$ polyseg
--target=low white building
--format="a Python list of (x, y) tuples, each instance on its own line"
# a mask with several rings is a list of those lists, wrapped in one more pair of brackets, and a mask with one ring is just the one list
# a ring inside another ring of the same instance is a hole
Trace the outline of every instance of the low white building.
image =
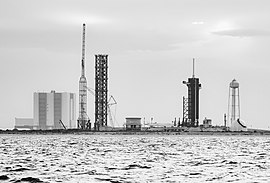
[(35, 92), (34, 95), (34, 116), (33, 123), (34, 129), (62, 129), (63, 127), (60, 122), (60, 120), (61, 120), (66, 128), (76, 128), (76, 109), (75, 111), (76, 102), (75, 93), (69, 93), (65, 92), (61, 93), (58, 93), (54, 91), (49, 92), (51, 93), (39, 92)]
[(33, 118), (15, 118), (15, 127), (13, 128), (18, 129), (32, 129), (34, 128), (33, 123), (34, 125), (33, 120)]
[(126, 130), (129, 131), (137, 130), (141, 130), (141, 125), (142, 127), (141, 122), (141, 118), (137, 117), (129, 117), (127, 118), (126, 119)]
[(205, 118), (203, 121), (203, 127), (207, 128), (212, 126), (212, 120), (210, 119)]

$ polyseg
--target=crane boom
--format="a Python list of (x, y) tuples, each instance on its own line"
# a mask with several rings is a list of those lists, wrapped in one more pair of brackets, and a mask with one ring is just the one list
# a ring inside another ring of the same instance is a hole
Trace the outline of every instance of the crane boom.
[[(110, 107), (113, 105), (117, 104), (117, 103), (114, 97), (111, 95), (107, 103), (107, 108), (110, 122), (111, 122), (112, 127), (114, 127), (114, 121), (112, 116), (112, 112)], [(95, 95), (95, 90), (91, 88), (88, 88), (86, 85), (85, 87), (94, 97)]]
[(114, 124), (112, 115), (110, 107), (110, 105), (107, 105), (107, 106), (109, 117), (112, 127), (114, 127)]
[(114, 120), (116, 119), (113, 120), (111, 108), (109, 108), (113, 105), (117, 104), (117, 103), (114, 97), (111, 95), (108, 101), (107, 106), (108, 111), (109, 115), (109, 117), (112, 127), (114, 127)]
[(85, 88), (94, 96), (95, 96), (95, 92), (94, 94), (95, 90), (91, 88), (88, 88), (86, 85)]
[(85, 60), (85, 24), (83, 24), (83, 28), (82, 41), (82, 73), (81, 73), (83, 77), (85, 74), (85, 67), (84, 69), (85, 65), (85, 62), (84, 64)]
[(59, 122), (66, 131), (66, 128), (63, 122), (61, 121), (63, 120), (59, 120)]
[[(111, 95), (108, 101), (108, 105), (112, 105), (117, 104), (117, 103), (114, 97)], [(111, 99), (113, 102), (110, 103)]]
[[(107, 106), (109, 117), (112, 127), (114, 127), (114, 123), (113, 120), (114, 122), (112, 115), (111, 106), (117, 104), (117, 103), (114, 97), (111, 95), (107, 103)], [(92, 88), (88, 88), (86, 85), (85, 87), (94, 97), (95, 95), (95, 90)]]

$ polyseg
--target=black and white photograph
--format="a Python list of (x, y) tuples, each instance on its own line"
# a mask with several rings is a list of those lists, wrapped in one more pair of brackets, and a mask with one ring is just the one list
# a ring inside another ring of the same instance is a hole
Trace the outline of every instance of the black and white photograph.
[(270, 0), (0, 0), (0, 182), (7, 183), (180, 183), (221, 183), (225, 182), (240, 183), (266, 183), (270, 182), (270, 56)]

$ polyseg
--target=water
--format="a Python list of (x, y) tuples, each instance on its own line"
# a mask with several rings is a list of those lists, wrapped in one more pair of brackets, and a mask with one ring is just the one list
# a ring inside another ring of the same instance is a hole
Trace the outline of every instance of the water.
[(270, 136), (200, 136), (146, 135), (142, 136), (136, 135), (66, 135), (0, 135), (0, 179), (4, 182), (108, 182), (116, 183), (120, 182), (270, 182)]

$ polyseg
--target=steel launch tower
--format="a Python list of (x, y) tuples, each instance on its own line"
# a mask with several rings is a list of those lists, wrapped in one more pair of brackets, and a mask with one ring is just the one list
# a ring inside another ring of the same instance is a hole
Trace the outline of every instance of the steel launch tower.
[(82, 51), (81, 70), (81, 74), (79, 82), (79, 116), (77, 122), (78, 122), (77, 127), (80, 129), (91, 129), (91, 125), (90, 120), (87, 114), (87, 81), (85, 75), (85, 24), (83, 24), (82, 44)]
[(95, 76), (95, 118), (94, 129), (98, 131), (100, 130), (100, 127), (104, 127), (107, 126), (108, 104), (108, 99), (107, 95), (108, 91), (108, 55), (104, 55), (100, 54), (99, 55), (95, 55), (95, 62), (96, 60), (95, 67), (95, 71), (96, 69)]
[(201, 85), (199, 82), (199, 78), (195, 78), (194, 70), (194, 63), (195, 59), (193, 59), (193, 73), (192, 78), (188, 78), (188, 81), (183, 81), (183, 84), (187, 85), (188, 89), (188, 96), (187, 98), (183, 97), (183, 117), (182, 126), (193, 127), (198, 127), (199, 123), (199, 90), (201, 89)]

